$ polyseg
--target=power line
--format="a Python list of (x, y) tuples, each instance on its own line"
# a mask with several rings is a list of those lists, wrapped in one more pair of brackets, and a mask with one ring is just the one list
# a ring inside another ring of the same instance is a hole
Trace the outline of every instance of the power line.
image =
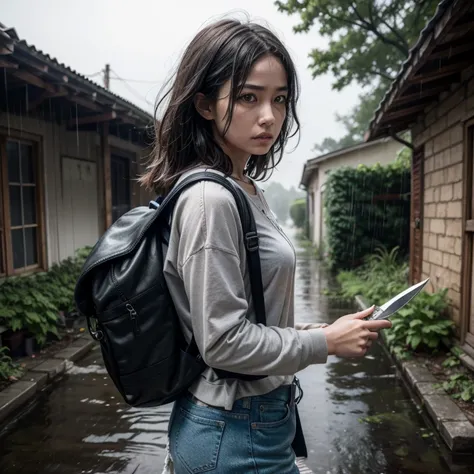
[(115, 79), (120, 80), (129, 91), (131, 93), (138, 99), (142, 101), (143, 101), (149, 105), (154, 107), (154, 104), (148, 100), (129, 84), (128, 85), (128, 80), (124, 79), (117, 74), (113, 69), (110, 69), (110, 73), (111, 72), (117, 77), (112, 77), (109, 79)]
[(102, 71), (98, 71), (98, 72), (91, 74), (85, 74), (84, 76), (89, 78), (94, 77), (95, 77), (102, 74), (104, 72)]
[(138, 83), (151, 84), (156, 84), (159, 82), (157, 81), (146, 80), (134, 79), (127, 79), (123, 78), (116, 77), (110, 79), (121, 80), (128, 82)]

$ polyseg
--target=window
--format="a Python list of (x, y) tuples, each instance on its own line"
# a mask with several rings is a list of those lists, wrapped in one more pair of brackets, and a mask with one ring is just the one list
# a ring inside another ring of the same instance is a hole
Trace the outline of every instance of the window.
[(10, 275), (19, 273), (39, 267), (43, 264), (40, 251), (41, 247), (40, 198), (37, 147), (35, 143), (21, 140), (17, 140), (8, 138), (2, 142), (1, 153), (1, 168), (2, 172), (1, 187), (2, 206), (0, 208), (0, 274)]

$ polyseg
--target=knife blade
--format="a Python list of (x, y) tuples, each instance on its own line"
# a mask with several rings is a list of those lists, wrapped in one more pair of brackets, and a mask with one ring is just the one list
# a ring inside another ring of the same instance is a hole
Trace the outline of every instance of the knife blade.
[(430, 278), (428, 278), (423, 281), (413, 285), (400, 293), (379, 307), (375, 307), (374, 312), (365, 320), (377, 320), (386, 319), (398, 311), (416, 296), (426, 285)]

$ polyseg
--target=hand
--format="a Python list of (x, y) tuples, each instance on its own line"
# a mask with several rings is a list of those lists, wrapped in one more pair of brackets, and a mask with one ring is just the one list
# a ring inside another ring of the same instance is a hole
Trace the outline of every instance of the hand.
[(374, 306), (363, 311), (357, 313), (344, 316), (335, 321), (335, 322), (322, 330), (325, 332), (327, 342), (329, 355), (335, 355), (348, 358), (353, 357), (361, 357), (365, 355), (372, 342), (378, 338), (378, 331), (385, 328), (390, 328), (393, 324), (388, 320), (379, 320), (365, 321), (364, 319), (374, 312)]

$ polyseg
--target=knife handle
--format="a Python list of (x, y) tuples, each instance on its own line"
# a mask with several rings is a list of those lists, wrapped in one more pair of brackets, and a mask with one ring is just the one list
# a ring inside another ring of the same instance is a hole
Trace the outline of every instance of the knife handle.
[(383, 312), (383, 311), (380, 307), (376, 306), (372, 314), (366, 318), (364, 319), (368, 321), (371, 320), (376, 320)]

